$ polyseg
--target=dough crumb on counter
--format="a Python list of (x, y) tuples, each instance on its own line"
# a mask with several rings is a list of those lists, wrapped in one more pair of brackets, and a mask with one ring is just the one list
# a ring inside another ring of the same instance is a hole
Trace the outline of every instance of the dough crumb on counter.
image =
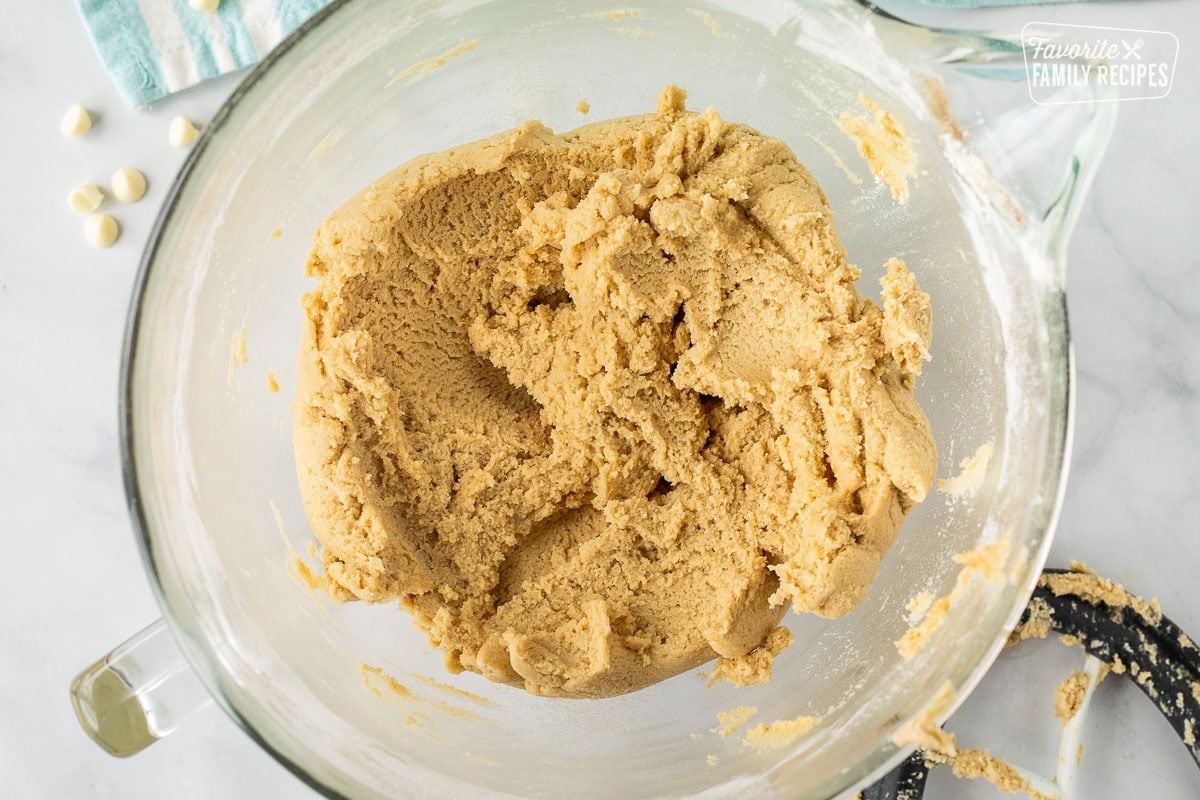
[(1055, 693), (1054, 708), (1055, 714), (1064, 724), (1070, 721), (1077, 713), (1083, 701), (1089, 681), (1089, 677), (1085, 672), (1076, 670), (1060, 684)]
[(587, 115), (590, 111), (590, 106), (589, 102), (585, 99), (581, 99), (576, 106), (576, 110), (583, 115)]
[[(928, 302), (900, 261), (889, 262), (881, 305), (859, 295), (825, 195), (784, 143), (707, 111), (688, 112), (681, 88), (667, 86), (653, 114), (591, 124), (560, 135), (533, 121), (479, 142), (414, 159), (365, 188), (320, 226), (307, 266), (318, 285), (307, 296), (296, 393), (294, 439), (302, 494), (328, 577), (361, 601), (400, 604), (442, 652), (448, 671), (467, 670), (544, 696), (607, 697), (639, 689), (721, 657), (734, 662), (761, 648), (787, 609), (837, 619), (860, 603), (907, 513), (932, 487), (938, 457), (929, 423), (911, 391), (929, 345)], [(745, 662), (747, 677), (770, 665), (769, 646)]]
[(1069, 573), (1045, 573), (1039, 581), (1058, 597), (1067, 594), (1079, 597), (1092, 604), (1102, 603), (1114, 608), (1130, 608), (1154, 625), (1161, 621), (1162, 614), (1158, 599), (1153, 599), (1148, 602), (1128, 592), (1123, 586), (1108, 579), (1100, 577), (1084, 563), (1080, 561), (1071, 561)]

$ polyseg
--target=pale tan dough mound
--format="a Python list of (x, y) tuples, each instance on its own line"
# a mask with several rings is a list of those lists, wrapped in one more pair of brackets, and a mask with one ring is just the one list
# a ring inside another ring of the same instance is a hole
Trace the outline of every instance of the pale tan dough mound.
[(912, 380), (929, 348), (928, 302), (900, 261), (890, 263), (883, 310), (858, 295), (823, 192), (784, 144), (715, 114), (685, 112), (682, 90), (667, 86), (653, 115), (599, 123), (557, 136), (535, 121), (477, 143), (414, 159), (368, 187), (321, 225), (307, 268), (320, 285), (304, 299), (307, 322), (300, 351), (295, 438), (300, 484), (329, 578), (361, 601), (399, 601), (445, 655), (447, 664), (544, 695), (603, 698), (644, 687), (719, 656), (736, 659), (761, 644), (787, 608), (837, 618), (859, 603), (910, 507), (927, 495), (937, 461), (929, 424), (911, 395)]

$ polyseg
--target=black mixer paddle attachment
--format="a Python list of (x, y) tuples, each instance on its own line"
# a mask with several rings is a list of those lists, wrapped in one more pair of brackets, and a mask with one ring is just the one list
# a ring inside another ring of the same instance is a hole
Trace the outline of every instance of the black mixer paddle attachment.
[[(1027, 638), (1043, 638), (1052, 632), (1060, 634), (1065, 642), (1082, 646), (1089, 657), (1084, 672), (1086, 687), (1081, 704), (1065, 725), (1060, 756), (1060, 771), (1053, 781), (1018, 770), (1029, 777), (1038, 794), (1057, 800), (1072, 798), (1077, 758), (1069, 757), (1078, 749), (1083, 715), (1094, 687), (1107, 672), (1127, 676), (1156, 705), (1200, 767), (1200, 648), (1176, 624), (1161, 614), (1158, 607), (1129, 594), (1119, 585), (1099, 577), (1082, 565), (1074, 564), (1070, 570), (1048, 569), (1043, 573), (1010, 643), (1014, 644)], [(862, 800), (922, 800), (929, 772), (936, 763), (923, 751), (917, 750), (885, 777), (861, 793)]]

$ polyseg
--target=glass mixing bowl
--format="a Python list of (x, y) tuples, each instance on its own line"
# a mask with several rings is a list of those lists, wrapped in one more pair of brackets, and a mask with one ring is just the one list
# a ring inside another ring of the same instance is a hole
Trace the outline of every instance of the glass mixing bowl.
[[(961, 700), (981, 677), (1018, 618), (1044, 560), (1059, 503), (1069, 436), (1070, 360), (1063, 292), (1063, 249), (1080, 197), (1106, 141), (1115, 107), (1099, 89), (1065, 89), (1059, 105), (1030, 103), (1019, 38), (917, 28), (848, 1), (640, 2), (628, 12), (594, 0), (535, 4), (517, 0), (345, 0), (316, 15), (255, 69), (208, 126), (171, 191), (143, 261), (130, 318), (122, 390), (122, 440), (130, 510), (166, 617), (80, 675), (71, 693), (86, 728), (112, 753), (127, 754), (172, 730), (211, 697), (276, 758), (320, 791), (334, 797), (825, 798), (877, 776), (905, 754), (892, 737), (950, 681)], [(470, 141), (535, 117), (558, 131), (592, 120), (646, 113), (669, 81), (688, 89), (691, 109), (713, 105), (724, 116), (785, 140), (824, 186), (863, 292), (873, 295), (888, 257), (903, 257), (933, 300), (934, 354), (915, 390), (934, 427), (944, 478), (986, 442), (995, 446), (977, 493), (959, 498), (937, 491), (913, 510), (861, 608), (837, 621), (788, 615), (795, 639), (764, 686), (707, 688), (693, 671), (632, 695), (594, 702), (537, 698), (471, 674), (446, 675), (439, 656), (395, 607), (333, 604), (305, 581), (311, 537), (295, 480), (289, 407), (302, 319), (303, 266), (313, 230), (358, 189), (413, 156)], [(901, 205), (875, 179), (838, 124), (842, 112), (863, 115), (860, 91), (892, 112), (917, 154), (910, 202)], [(1003, 538), (1011, 542), (1001, 580), (973, 579), (927, 646), (910, 661), (894, 645), (907, 628), (905, 604), (919, 592), (947, 593), (960, 573), (952, 555)], [(760, 709), (753, 723), (817, 714), (821, 724), (787, 746), (765, 751), (713, 733), (717, 712), (744, 705)], [(266, 371), (273, 370), (283, 391), (268, 392)]]

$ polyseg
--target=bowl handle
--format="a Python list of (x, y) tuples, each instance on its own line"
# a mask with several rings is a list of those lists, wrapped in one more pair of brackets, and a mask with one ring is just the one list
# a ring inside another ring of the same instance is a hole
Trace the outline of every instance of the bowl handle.
[(73, 681), (70, 688), (71, 701), (78, 719), (85, 732), (105, 751), (116, 757), (130, 757), (173, 732), (213, 702), (212, 698), (181, 655), (164, 621), (160, 618), (81, 672)]
[[(1118, 90), (1102, 85), (1065, 87), (1054, 94), (1036, 99), (1029, 84), (1030, 69), (1021, 36), (1008, 37), (977, 32), (926, 28), (883, 15), (875, 26), (893, 50), (906, 56), (911, 63), (925, 65), (924, 103), (939, 132), (944, 152), (963, 178), (990, 204), (1024, 230), (1035, 250), (1047, 256), (1053, 283), (1065, 284), (1065, 250), (1084, 198), (1116, 121)], [(1080, 63), (1097, 64), (1080, 58)]]

